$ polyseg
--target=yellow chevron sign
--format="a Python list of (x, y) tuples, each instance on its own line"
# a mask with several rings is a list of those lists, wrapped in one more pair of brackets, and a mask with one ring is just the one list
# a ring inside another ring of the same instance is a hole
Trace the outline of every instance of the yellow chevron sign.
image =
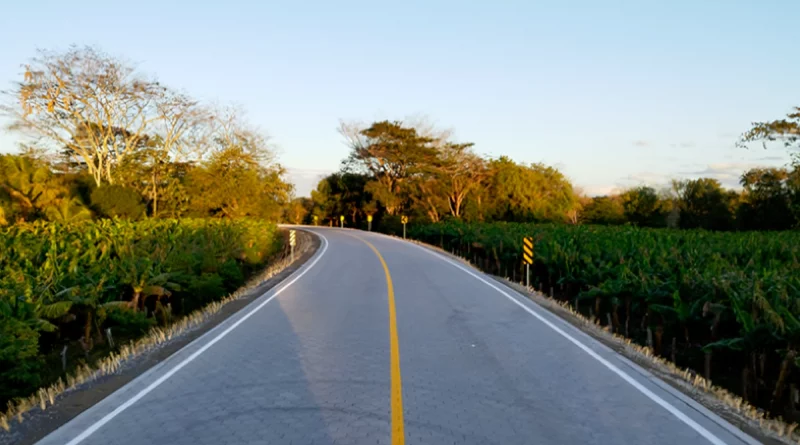
[(401, 216), (401, 223), (403, 224), (407, 224), (408, 220), (408, 217), (406, 216)]
[(525, 237), (523, 240), (523, 259), (525, 264), (533, 264), (533, 239), (530, 237)]
[(290, 246), (294, 247), (296, 244), (296, 234), (295, 230), (290, 230)]

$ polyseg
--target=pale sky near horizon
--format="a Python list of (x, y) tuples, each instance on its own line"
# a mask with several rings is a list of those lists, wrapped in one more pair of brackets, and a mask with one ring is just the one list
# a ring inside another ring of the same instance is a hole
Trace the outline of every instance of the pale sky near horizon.
[[(783, 166), (790, 158), (783, 147), (744, 149), (733, 146), (737, 138), (754, 121), (779, 119), (800, 103), (800, 62), (797, 58), (799, 0), (757, 0), (499, 1), (323, 1), (289, 2), (228, 0), (224, 2), (188, 2), (144, 0), (116, 5), (95, 0), (52, 1), (31, 0), (0, 5), (0, 91), (21, 77), (21, 67), (39, 48), (64, 49), (71, 44), (88, 44), (136, 63), (141, 71), (204, 100), (237, 104), (247, 110), (249, 119), (270, 134), (300, 196), (307, 195), (321, 175), (336, 170), (348, 152), (336, 130), (339, 119), (368, 121), (426, 115), (442, 127), (454, 128), (457, 140), (475, 142), (478, 153), (554, 165), (588, 193), (597, 194), (641, 183), (664, 185), (669, 178), (714, 177), (733, 187), (744, 170), (757, 165)], [(0, 153), (14, 150), (16, 136), (0, 133)]]

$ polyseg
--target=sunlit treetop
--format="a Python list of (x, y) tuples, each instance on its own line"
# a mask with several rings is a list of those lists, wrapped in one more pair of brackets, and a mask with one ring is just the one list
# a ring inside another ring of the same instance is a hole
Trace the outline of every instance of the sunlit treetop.
[[(744, 145), (748, 143), (761, 141), (765, 149), (766, 143), (773, 141), (782, 141), (786, 147), (792, 147), (796, 145), (800, 137), (800, 107), (794, 107), (793, 112), (788, 113), (786, 118), (767, 122), (755, 122), (750, 130), (744, 133), (740, 138), (739, 145)], [(793, 156), (797, 157), (797, 153)]]

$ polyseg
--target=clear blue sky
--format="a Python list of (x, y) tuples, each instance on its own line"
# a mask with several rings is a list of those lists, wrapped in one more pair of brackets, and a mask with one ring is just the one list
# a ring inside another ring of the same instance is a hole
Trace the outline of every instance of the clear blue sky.
[[(137, 63), (141, 70), (203, 99), (237, 103), (247, 109), (249, 118), (268, 132), (279, 147), (280, 161), (291, 169), (300, 195), (307, 194), (318, 174), (337, 169), (347, 150), (336, 131), (338, 119), (368, 120), (426, 114), (443, 127), (454, 127), (458, 140), (475, 142), (477, 151), (494, 157), (504, 154), (523, 162), (544, 162), (556, 166), (591, 194), (642, 182), (663, 183), (670, 177), (713, 176), (732, 186), (740, 172), (753, 165), (782, 165), (789, 159), (783, 148), (748, 150), (733, 147), (737, 136), (753, 121), (778, 118), (800, 103), (800, 61), (797, 57), (799, 1), (768, 0), (494, 1), (312, 1), (300, 2), (139, 0), (134, 2), (32, 0), (7, 2), (0, 7), (0, 88), (21, 75), (20, 66), (40, 48), (60, 49), (72, 44), (92, 44)], [(14, 149), (14, 135), (0, 135), (0, 152)]]

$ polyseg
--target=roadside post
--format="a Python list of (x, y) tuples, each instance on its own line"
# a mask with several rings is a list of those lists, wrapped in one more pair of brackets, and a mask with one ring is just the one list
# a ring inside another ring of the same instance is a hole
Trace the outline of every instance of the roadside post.
[(371, 226), (373, 217), (371, 216), (373, 215), (367, 215), (368, 229), (368, 231), (371, 231)]
[(319, 217), (316, 215), (313, 216), (314, 225), (316, 226), (318, 225), (318, 221)]
[(294, 250), (296, 243), (296, 231), (294, 230), (290, 230), (290, 234), (289, 238), (290, 242), (291, 262), (294, 262)]
[(533, 262), (533, 239), (530, 237), (525, 237), (523, 240), (523, 260), (525, 264), (526, 272), (526, 287), (529, 288), (530, 286), (530, 266)]
[(340, 217), (340, 228), (343, 228), (344, 220), (345, 218), (342, 214)]
[(406, 239), (406, 225), (408, 222), (408, 217), (404, 215), (401, 218), (401, 222), (403, 226), (403, 239)]

